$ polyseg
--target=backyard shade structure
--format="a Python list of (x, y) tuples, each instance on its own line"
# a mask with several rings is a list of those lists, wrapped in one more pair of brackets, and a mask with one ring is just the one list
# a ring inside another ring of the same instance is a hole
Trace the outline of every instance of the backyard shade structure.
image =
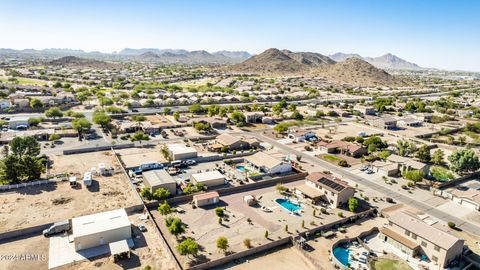
[(258, 202), (257, 201), (254, 195), (247, 195), (243, 197), (244, 202), (248, 204), (250, 206), (254, 205)]
[(175, 180), (166, 170), (160, 169), (162, 170), (155, 170), (147, 171), (142, 173), (143, 181), (145, 187), (149, 188), (152, 193), (156, 191), (157, 189), (162, 188), (166, 189), (171, 193), (169, 194), (175, 195), (176, 193), (176, 187), (177, 185)]
[(132, 237), (131, 232), (131, 224), (124, 208), (75, 218), (72, 219), (72, 234), (75, 246), (75, 250), (77, 251), (108, 244), (113, 242), (130, 239)]
[(194, 195), (193, 198), (193, 203), (198, 207), (210, 205), (215, 204), (219, 202), (219, 196), (218, 192), (207, 192), (209, 193), (205, 193)]
[(194, 184), (201, 183), (208, 187), (216, 186), (225, 184), (225, 176), (222, 174), (217, 170), (213, 170), (211, 171), (193, 174), (190, 177), (190, 179)]
[(122, 240), (118, 241), (109, 243), (109, 245), (111, 256), (113, 256), (113, 257), (115, 261), (117, 257), (122, 255), (123, 254), (127, 254), (128, 258), (130, 258), (130, 248), (128, 244), (127, 240)]

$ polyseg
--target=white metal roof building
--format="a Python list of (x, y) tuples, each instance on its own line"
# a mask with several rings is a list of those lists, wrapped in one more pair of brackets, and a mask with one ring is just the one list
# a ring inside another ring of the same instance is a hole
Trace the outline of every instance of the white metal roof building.
[(170, 157), (171, 155), (172, 160), (179, 160), (192, 158), (196, 158), (197, 156), (197, 151), (196, 149), (192, 147), (188, 147), (182, 144), (168, 144), (167, 146), (169, 151)]
[(72, 219), (72, 233), (75, 245), (75, 250), (77, 251), (111, 243), (114, 242), (131, 238), (131, 224), (124, 208), (75, 218)]
[(225, 176), (222, 174), (217, 170), (216, 170), (205, 172), (193, 174), (189, 177), (194, 184), (201, 183), (205, 184), (208, 187), (216, 186), (225, 184)]

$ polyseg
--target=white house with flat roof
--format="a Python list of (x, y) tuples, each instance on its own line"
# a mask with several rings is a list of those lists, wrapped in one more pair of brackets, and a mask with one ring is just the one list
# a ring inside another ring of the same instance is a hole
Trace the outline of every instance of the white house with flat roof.
[(132, 238), (131, 229), (131, 224), (126, 212), (123, 208), (121, 209), (113, 210), (80, 217), (72, 218), (72, 235), (75, 246), (75, 250), (78, 251), (103, 245), (118, 241), (125, 240)]

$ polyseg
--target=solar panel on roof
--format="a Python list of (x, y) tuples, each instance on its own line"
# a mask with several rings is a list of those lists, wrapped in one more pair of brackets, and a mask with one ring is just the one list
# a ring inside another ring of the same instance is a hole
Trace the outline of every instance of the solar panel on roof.
[(323, 178), (319, 179), (319, 182), (335, 190), (340, 191), (344, 189), (345, 188), (344, 186), (337, 183), (327, 178)]

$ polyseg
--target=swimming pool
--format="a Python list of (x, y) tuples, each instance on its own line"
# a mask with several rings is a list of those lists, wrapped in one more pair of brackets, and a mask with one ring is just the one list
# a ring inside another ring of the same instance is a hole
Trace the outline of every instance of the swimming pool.
[(349, 258), (350, 254), (350, 250), (346, 248), (340, 246), (335, 248), (334, 247), (333, 254), (337, 260), (345, 266), (348, 267), (350, 263), (350, 259)]
[(281, 198), (274, 200), (285, 209), (290, 212), (295, 212), (301, 209), (302, 207), (299, 205), (294, 203), (287, 199), (284, 199)]
[(241, 172), (245, 172), (245, 166), (241, 165), (237, 165), (236, 168), (237, 170)]

